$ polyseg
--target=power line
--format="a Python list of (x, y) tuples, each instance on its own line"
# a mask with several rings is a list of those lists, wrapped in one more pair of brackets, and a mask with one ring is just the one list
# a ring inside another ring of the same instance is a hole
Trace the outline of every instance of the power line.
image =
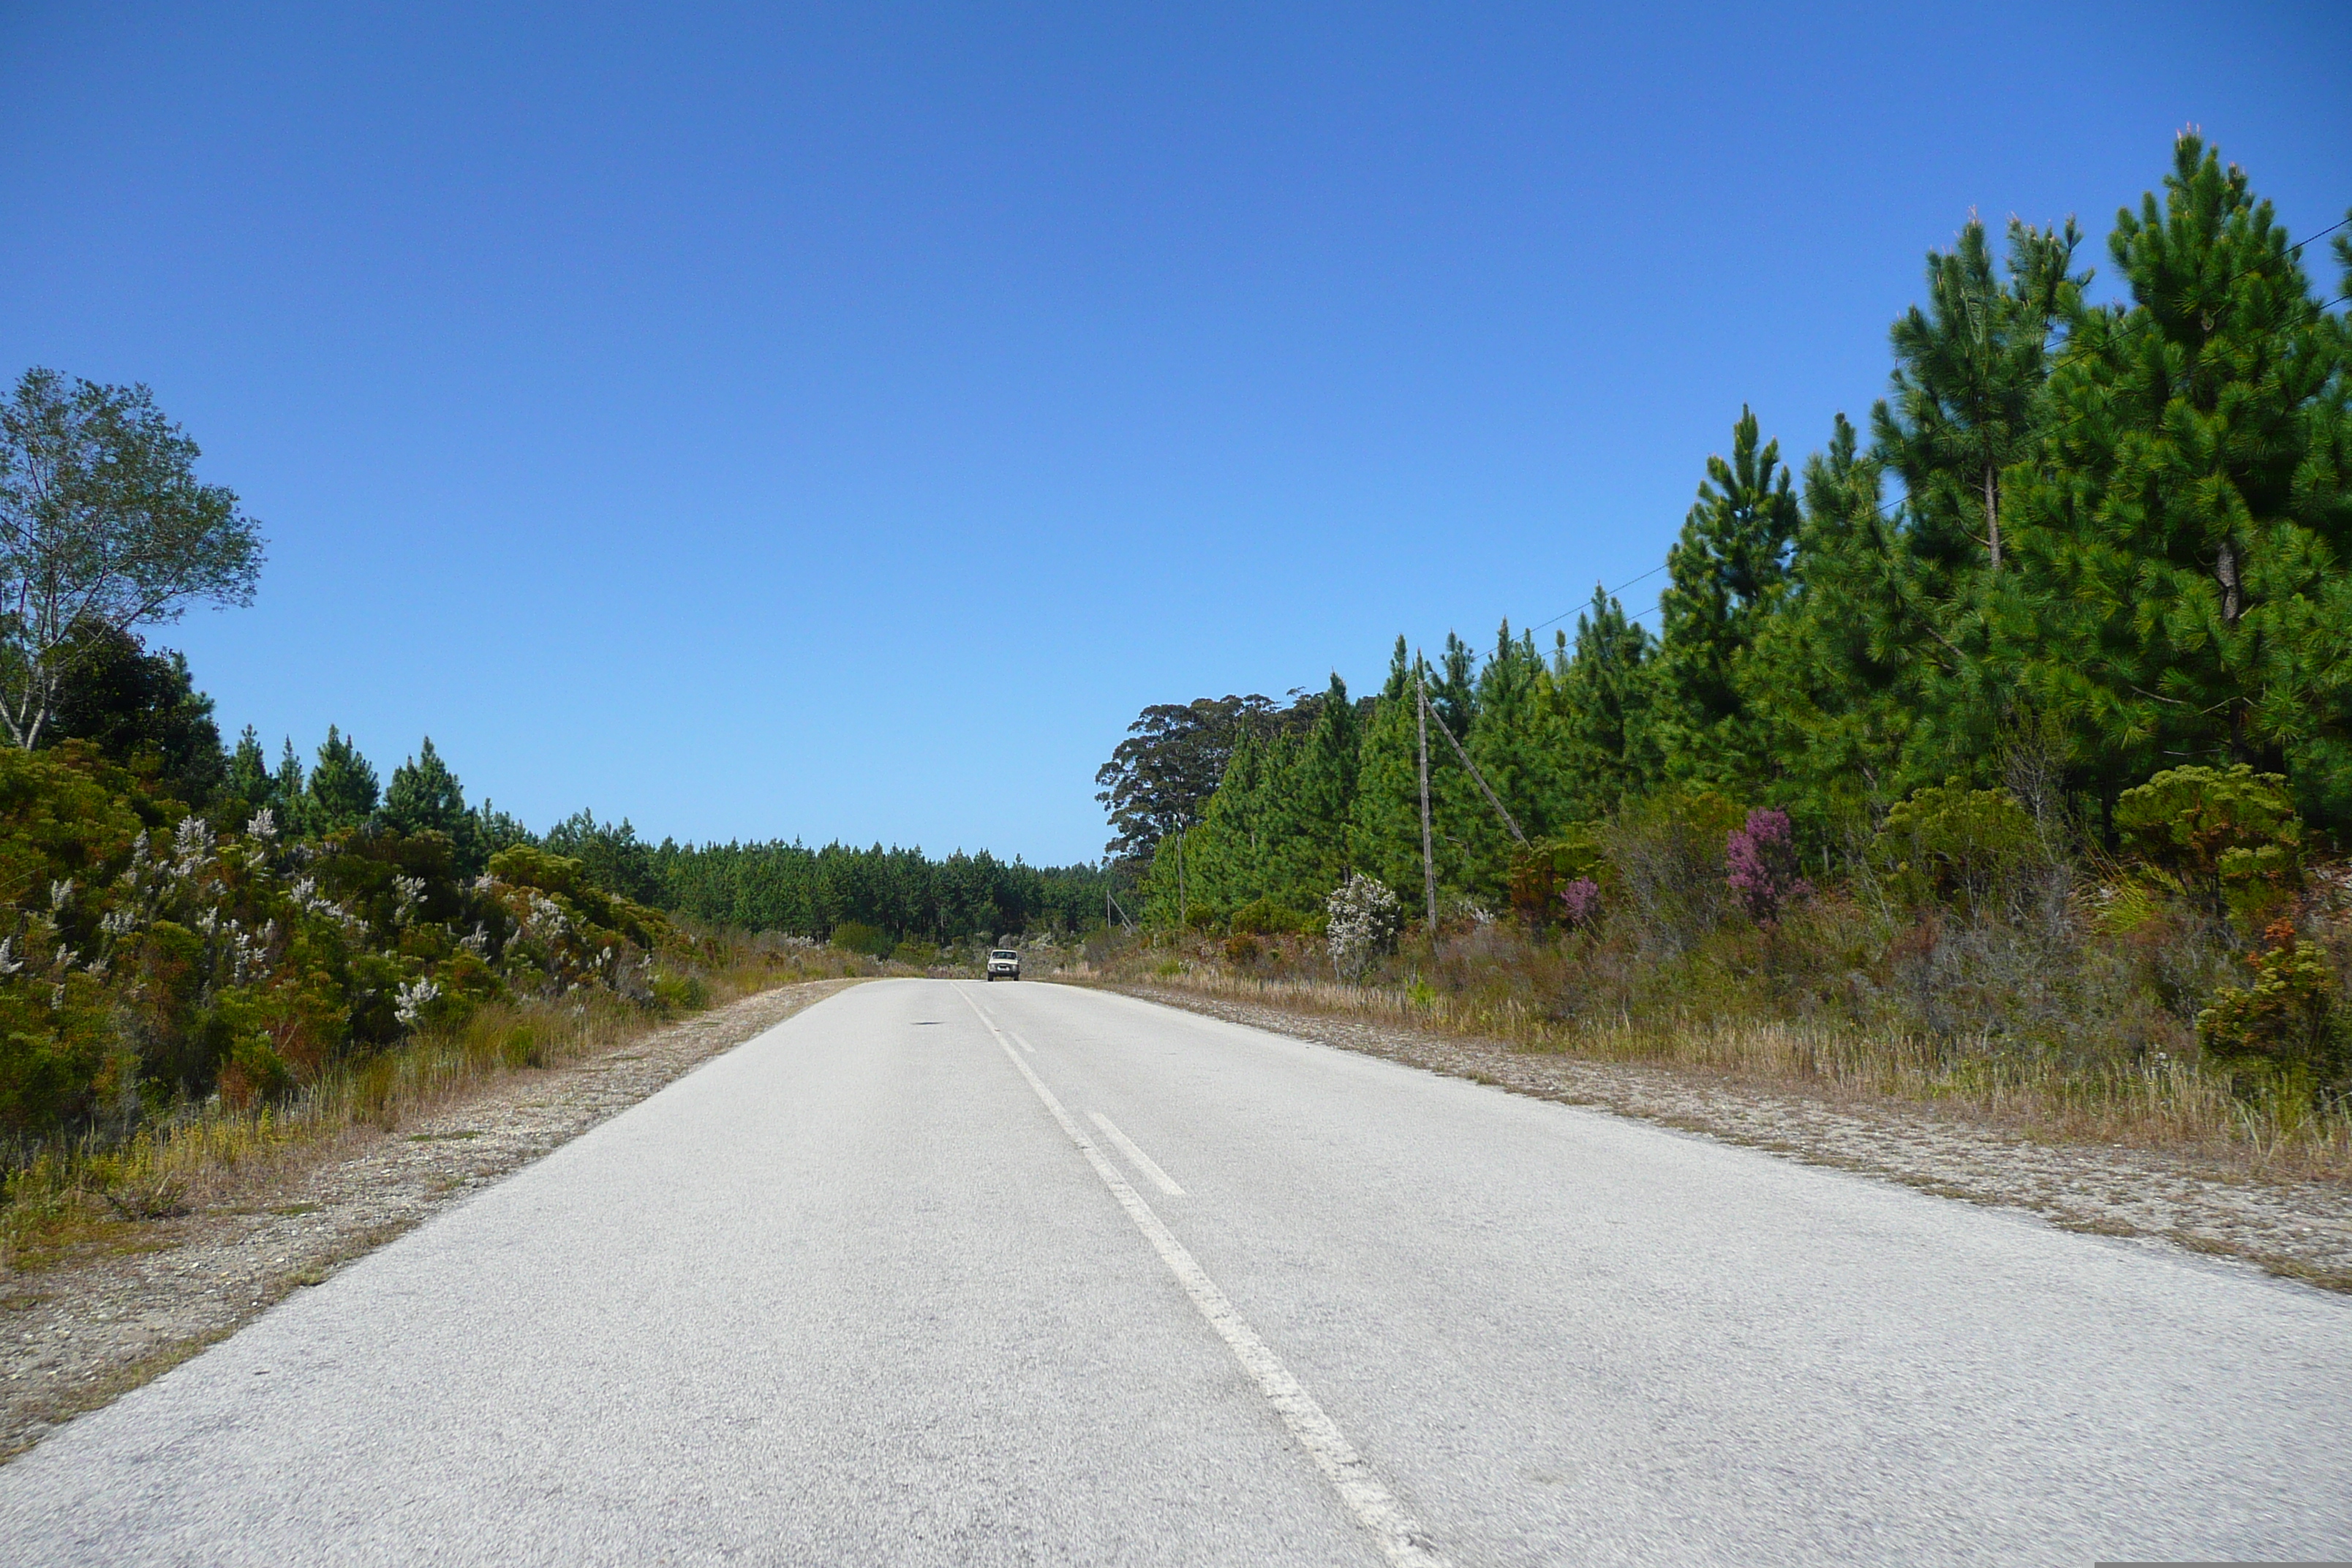
[[(1666, 563), (1663, 563), (1612, 589), (1607, 590), (1607, 596), (1613, 597), (1626, 588), (1640, 583), (1667, 569)], [(1523, 629), (1528, 634), (1552, 626), (1580, 611), (1585, 606), (1580, 605)]]
[(2290, 250), (2298, 251), (2305, 246), (2314, 241), (2324, 237), (2338, 229), (2343, 228), (2352, 224), (2352, 215), (2345, 219), (2306, 237), (2305, 241), (2298, 242), (2286, 247)]

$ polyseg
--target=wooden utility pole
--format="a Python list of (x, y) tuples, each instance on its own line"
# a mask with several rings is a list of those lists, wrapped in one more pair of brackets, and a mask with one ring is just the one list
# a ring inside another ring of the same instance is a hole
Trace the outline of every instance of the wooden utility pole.
[(1437, 927), (1436, 887), (1433, 862), (1427, 735), (1428, 705), (1420, 666), (1420, 658), (1416, 649), (1414, 676), (1417, 700), (1417, 722), (1420, 822), (1424, 878), (1425, 909), (1425, 931), (1433, 942)]

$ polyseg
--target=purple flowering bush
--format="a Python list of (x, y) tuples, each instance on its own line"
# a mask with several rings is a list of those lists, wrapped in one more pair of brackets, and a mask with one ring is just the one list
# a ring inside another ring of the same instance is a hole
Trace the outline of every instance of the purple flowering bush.
[(1744, 826), (1727, 835), (1725, 855), (1726, 882), (1759, 925), (1772, 925), (1789, 905), (1811, 895), (1811, 887), (1800, 874), (1800, 861), (1788, 814), (1777, 809), (1751, 810)]

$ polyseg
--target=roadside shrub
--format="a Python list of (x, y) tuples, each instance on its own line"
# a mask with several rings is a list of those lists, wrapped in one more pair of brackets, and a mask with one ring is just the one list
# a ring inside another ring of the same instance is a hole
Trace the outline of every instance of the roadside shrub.
[(1528, 924), (1539, 929), (1558, 922), (1563, 919), (1562, 901), (1566, 888), (1577, 881), (1591, 881), (1604, 861), (1600, 844), (1591, 829), (1580, 825), (1521, 847), (1514, 857), (1507, 883), (1512, 910)]
[(2257, 773), (2241, 763), (2225, 771), (2201, 766), (2168, 769), (2118, 797), (2114, 821), (2126, 850), (2172, 879), (2180, 891), (2200, 900), (2217, 920), (2235, 912), (2252, 919), (2271, 910), (2300, 882), (2303, 830), (2281, 774)]
[(1296, 912), (1266, 897), (1260, 897), (1235, 909), (1230, 921), (1230, 930), (1237, 935), (1259, 936), (1295, 933), (1302, 928), (1302, 918)]
[[(610, 892), (598, 884), (582, 861), (520, 844), (499, 852), (488, 859), (488, 876), (497, 883), (549, 895), (576, 921), (619, 936), (638, 948), (650, 951), (670, 933), (667, 921), (658, 911)], [(444, 867), (451, 864), (449, 841), (445, 835), (418, 835), (420, 840), (435, 841)], [(354, 835), (358, 846), (380, 840), (380, 836)]]
[(917, 967), (927, 967), (939, 962), (940, 955), (937, 947), (909, 940), (898, 942), (888, 955), (893, 961)]
[(896, 939), (878, 928), (862, 921), (852, 920), (842, 921), (835, 927), (830, 937), (831, 945), (839, 950), (877, 958), (887, 957), (896, 945)]
[(509, 1069), (544, 1067), (548, 1060), (546, 1042), (530, 1023), (522, 1023), (511, 1026), (499, 1041), (499, 1057)]
[(1619, 906), (1618, 914), (1644, 948), (1674, 957), (1685, 953), (1714, 931), (1732, 910), (1732, 892), (1725, 879), (1724, 847), (1730, 834), (1743, 826), (1747, 813), (1716, 791), (1673, 785), (1631, 805), (1602, 824), (1594, 833), (1603, 858), (1598, 879), (1602, 892)]
[(1238, 932), (1224, 940), (1223, 951), (1227, 961), (1240, 967), (1254, 967), (1262, 955), (1262, 948), (1255, 935), (1246, 932)]
[(39, 1136), (215, 1097), (231, 1110), (284, 1099), (348, 1055), (374, 1051), (415, 1034), (452, 1031), (481, 1005), (509, 995), (564, 996), (585, 987), (642, 1003), (653, 949), (678, 939), (665, 917), (598, 888), (574, 860), (520, 846), (500, 852), (482, 876), (460, 876), (450, 835), (362, 826), (289, 839), (270, 809), (254, 811), (231, 831), (149, 791), (151, 780), (72, 741), (43, 752), (0, 752), (0, 1135)]
[(2346, 1051), (2336, 976), (2323, 950), (2299, 934), (2291, 921), (2282, 919), (2267, 928), (2263, 949), (2244, 957), (2252, 977), (2246, 986), (2222, 986), (2197, 1019), (2199, 1037), (2207, 1051), (2225, 1061), (2252, 1059), (2326, 1083), (2343, 1077)]
[(1752, 919), (1759, 925), (1772, 925), (1788, 904), (1811, 895), (1811, 885), (1799, 873), (1800, 861), (1788, 814), (1775, 809), (1761, 809), (1750, 812), (1743, 826), (1727, 835), (1725, 856), (1726, 882)]
[(698, 975), (665, 973), (656, 973), (649, 981), (651, 998), (658, 1009), (667, 1015), (675, 1016), (699, 1011), (709, 1004), (709, 989)]
[(1360, 873), (1352, 873), (1327, 900), (1327, 942), (1335, 972), (1347, 978), (1360, 977), (1376, 956), (1391, 949), (1403, 920), (1396, 895), (1381, 882)]
[(1893, 807), (1873, 840), (1868, 857), (1901, 899), (1913, 905), (1945, 902), (1969, 913), (1986, 908), (2011, 881), (2039, 847), (2034, 822), (2007, 790), (1969, 790), (1957, 782), (1924, 788)]

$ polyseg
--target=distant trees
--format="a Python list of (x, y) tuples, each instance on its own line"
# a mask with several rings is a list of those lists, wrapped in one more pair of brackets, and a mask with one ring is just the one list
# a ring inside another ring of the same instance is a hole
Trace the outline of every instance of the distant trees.
[(1098, 867), (1038, 868), (961, 851), (936, 861), (917, 849), (829, 844), (820, 848), (782, 842), (681, 847), (667, 840), (645, 853), (662, 906), (716, 922), (823, 939), (850, 921), (892, 938), (951, 942), (1051, 929), (1076, 931), (1103, 923), (1110, 871)]
[(258, 531), (230, 490), (195, 479), (196, 444), (156, 408), (147, 387), (101, 385), (38, 368), (26, 371), (0, 409), (0, 733), (20, 749), (37, 746), (48, 728), (61, 687), (79, 661), (140, 625), (175, 618), (189, 602), (248, 603), (264, 553)]
[(1115, 834), (1107, 850), (1115, 858), (1148, 861), (1162, 837), (1198, 819), (1200, 809), (1222, 780), (1234, 751), (1242, 738), (1278, 712), (1271, 699), (1253, 694), (1147, 707), (1095, 778)]

